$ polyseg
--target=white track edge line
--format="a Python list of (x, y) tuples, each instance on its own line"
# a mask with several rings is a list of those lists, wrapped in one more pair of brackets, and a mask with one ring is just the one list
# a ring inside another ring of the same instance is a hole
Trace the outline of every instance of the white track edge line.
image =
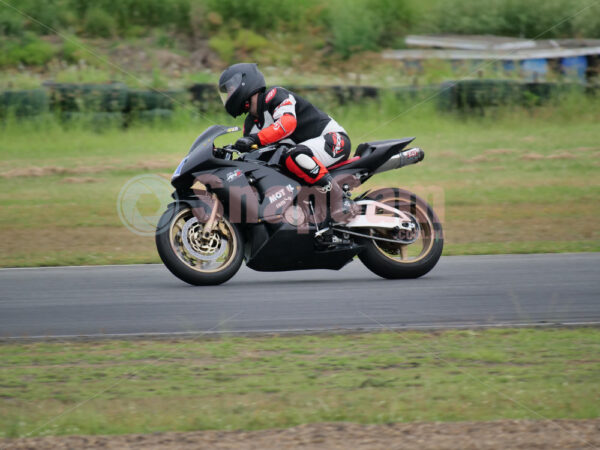
[[(163, 332), (122, 333), (57, 335), (13, 336), (0, 337), (0, 341), (15, 340), (73, 339), (116, 338), (154, 337), (203, 336), (230, 334), (250, 335), (273, 334), (309, 334), (313, 333), (342, 332), (349, 333), (364, 330), (368, 331), (381, 330), (381, 326), (364, 326), (353, 328), (306, 328), (284, 329), (246, 330), (223, 330), (201, 331)], [(418, 330), (469, 329), (496, 328), (548, 327), (575, 326), (585, 326), (600, 325), (600, 321), (576, 321), (574, 322), (530, 322), (516, 323), (504, 322), (492, 324), (479, 324), (475, 323), (463, 324), (449, 324), (431, 325), (425, 324), (386, 326), (389, 330)]]
[[(134, 263), (132, 264), (118, 264), (96, 265), (76, 265), (54, 266), (22, 267), (0, 267), (0, 272), (4, 271), (23, 270), (36, 270), (59, 269), (99, 268), (124, 267), (141, 267), (164, 266), (160, 263)], [(563, 256), (583, 256), (600, 255), (600, 252), (558, 252), (556, 253), (518, 253), (496, 254), (453, 255), (446, 255), (441, 258), (464, 258), (473, 257), (477, 258), (492, 257), (498, 257), (500, 258), (517, 256), (518, 257)]]

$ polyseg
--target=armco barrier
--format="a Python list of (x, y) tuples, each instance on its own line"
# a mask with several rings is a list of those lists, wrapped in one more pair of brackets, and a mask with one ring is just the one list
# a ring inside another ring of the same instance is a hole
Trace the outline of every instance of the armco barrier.
[(539, 106), (554, 98), (558, 98), (562, 94), (575, 91), (583, 92), (589, 95), (594, 95), (598, 88), (597, 86), (588, 86), (577, 83), (523, 82), (508, 80), (492, 80), (479, 79), (471, 80), (450, 81), (442, 84), (440, 93), (437, 97), (437, 102), (440, 109), (447, 112), (453, 110), (467, 112), (476, 110), (481, 111), (486, 108), (506, 105)]
[(447, 82), (442, 84), (440, 93), (437, 97), (438, 105), (442, 110), (468, 110), (510, 104), (518, 104), (521, 98), (522, 84), (520, 83), (508, 80), (462, 80)]
[(47, 112), (49, 109), (49, 98), (46, 89), (33, 89), (29, 90), (7, 91), (0, 93), (0, 117), (6, 117), (9, 113), (18, 117), (31, 116)]
[[(114, 121), (121, 117), (124, 125), (136, 120), (158, 120), (171, 118), (173, 109), (182, 104), (190, 104), (202, 113), (224, 112), (215, 84), (196, 84), (187, 89), (161, 91), (129, 89), (122, 83), (85, 84), (46, 83), (42, 89), (0, 92), (0, 118), (6, 117), (9, 112), (19, 117), (38, 114), (51, 110), (67, 120), (89, 114), (93, 122)], [(471, 80), (450, 81), (441, 85), (427, 86), (407, 86), (392, 88), (380, 88), (368, 86), (288, 86), (292, 90), (323, 109), (368, 101), (378, 101), (384, 96), (415, 104), (424, 101), (434, 101), (442, 111), (482, 111), (486, 108), (510, 104), (536, 106), (566, 91), (583, 90), (588, 94), (595, 95), (599, 86), (587, 86), (575, 83), (526, 83), (510, 80), (475, 79)]]
[(188, 90), (181, 89), (179, 90), (153, 91), (154, 90), (129, 90), (127, 93), (127, 100), (125, 112), (138, 111), (165, 110), (172, 110), (179, 104), (184, 103), (188, 103), (190, 98), (190, 94)]
[[(300, 86), (288, 85), (285, 87), (308, 100), (324, 107), (327, 105), (343, 105), (358, 102), (367, 99), (378, 99), (380, 92), (380, 88), (368, 86), (317, 86), (311, 85)], [(222, 111), (223, 106), (217, 90), (215, 84), (195, 84), (189, 88), (194, 103), (200, 111), (204, 112), (217, 111)]]
[(54, 111), (63, 112), (122, 112), (126, 107), (128, 92), (127, 86), (121, 83), (91, 84), (51, 83), (45, 83), (44, 86), (50, 91), (51, 106)]

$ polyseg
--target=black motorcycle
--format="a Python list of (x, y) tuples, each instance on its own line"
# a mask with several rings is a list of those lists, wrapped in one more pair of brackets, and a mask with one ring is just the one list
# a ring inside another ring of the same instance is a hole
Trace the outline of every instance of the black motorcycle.
[[(439, 260), (443, 247), (443, 233), (441, 224), (432, 208), (422, 199), (409, 191), (393, 188), (365, 192), (352, 199), (360, 208), (360, 213), (345, 223), (332, 220), (327, 214), (327, 196), (313, 187), (303, 185), (280, 170), (280, 161), (287, 146), (280, 144), (263, 147), (241, 155), (233, 146), (215, 147), (214, 140), (223, 134), (241, 131), (238, 127), (215, 126), (210, 127), (195, 140), (188, 154), (175, 170), (171, 182), (175, 189), (172, 202), (157, 224), (156, 243), (161, 260), (175, 276), (192, 285), (213, 285), (223, 283), (235, 275), (244, 260), (249, 268), (259, 271), (280, 271), (310, 269), (341, 269), (356, 256), (373, 272), (382, 277), (392, 279), (420, 277), (430, 271)], [(425, 157), (421, 148), (405, 149), (414, 138), (361, 143), (356, 149), (355, 156), (330, 168), (330, 172), (347, 195), (375, 174), (419, 162)]]

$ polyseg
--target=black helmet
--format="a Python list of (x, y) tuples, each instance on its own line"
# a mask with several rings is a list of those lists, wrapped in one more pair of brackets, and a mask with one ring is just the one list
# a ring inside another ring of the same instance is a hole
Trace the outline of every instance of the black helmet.
[(222, 73), (219, 80), (219, 89), (226, 111), (235, 118), (244, 112), (246, 102), (248, 102), (251, 96), (258, 92), (266, 89), (265, 79), (262, 73), (257, 69), (257, 65), (253, 63), (241, 63), (230, 66)]

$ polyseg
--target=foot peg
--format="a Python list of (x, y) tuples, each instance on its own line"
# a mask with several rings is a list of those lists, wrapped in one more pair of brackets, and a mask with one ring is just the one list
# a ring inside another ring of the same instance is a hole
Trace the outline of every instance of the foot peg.
[(337, 236), (333, 233), (333, 230), (328, 227), (323, 229), (316, 232), (315, 234), (315, 238), (318, 244), (326, 247), (329, 246), (334, 246), (344, 244), (348, 245), (352, 243), (347, 239), (344, 239)]

